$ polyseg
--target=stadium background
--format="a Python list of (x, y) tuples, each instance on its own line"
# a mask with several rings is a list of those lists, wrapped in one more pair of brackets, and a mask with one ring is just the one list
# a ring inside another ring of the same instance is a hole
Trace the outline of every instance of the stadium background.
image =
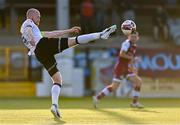
[[(62, 88), (60, 100), (60, 109), (63, 114), (63, 120), (57, 123), (63, 124), (67, 123), (74, 124), (100, 124), (105, 123), (118, 124), (122, 123), (127, 124), (180, 124), (180, 103), (179, 99), (180, 95), (180, 51), (179, 47), (180, 43), (180, 22), (179, 20), (180, 0), (93, 0), (92, 4), (82, 7), (82, 3), (86, 0), (0, 0), (0, 91), (0, 124), (56, 124), (49, 113), (50, 102), (50, 92), (52, 84), (51, 80), (49, 76), (39, 63), (34, 56), (28, 57), (27, 50), (24, 46), (21, 40), (21, 36), (19, 31), (22, 23), (25, 19), (26, 10), (32, 7), (39, 9), (42, 16), (40, 28), (42, 30), (66, 29), (75, 26), (82, 26), (82, 34), (85, 33), (100, 31), (113, 24), (117, 24), (118, 28), (117, 32), (109, 39), (104, 41), (100, 40), (84, 45), (78, 46), (68, 50), (63, 53), (55, 56), (59, 63), (58, 67), (62, 73), (64, 84)], [(124, 97), (130, 86), (122, 86), (106, 100), (102, 100), (99, 110), (93, 110), (91, 96), (100, 91), (103, 87), (111, 82), (113, 66), (117, 57), (117, 53), (122, 42), (125, 38), (120, 30), (120, 25), (125, 17), (125, 12), (129, 12), (126, 16), (134, 20), (141, 37), (138, 43), (138, 54), (141, 58), (141, 62), (137, 64), (140, 76), (143, 78), (143, 83), (141, 95), (142, 97), (141, 102), (147, 107), (142, 110), (131, 110), (129, 107), (130, 98), (120, 99), (115, 97)], [(158, 6), (163, 6), (168, 14), (167, 23), (169, 34), (169, 38), (165, 40), (161, 33), (160, 39), (155, 40), (153, 36), (153, 24), (152, 20)], [(82, 16), (83, 11), (85, 15), (91, 17), (86, 18)]]
[[(118, 24), (118, 30), (109, 40), (105, 41), (100, 40), (87, 45), (83, 45), (66, 51), (65, 53), (57, 55), (57, 59), (59, 63), (59, 68), (63, 74), (64, 84), (62, 91), (62, 96), (75, 96), (79, 97), (92, 95), (101, 89), (105, 85), (111, 81), (112, 66), (113, 66), (117, 56), (117, 51), (120, 47), (121, 42), (125, 39), (120, 30), (120, 25), (123, 20), (123, 12), (129, 7), (131, 7), (135, 15), (133, 17), (137, 25), (137, 29), (140, 33), (139, 48), (138, 53), (142, 60), (138, 65), (142, 77), (144, 82), (142, 90), (142, 97), (179, 97), (180, 82), (180, 57), (179, 44), (180, 28), (178, 29), (180, 25), (178, 21), (179, 15), (177, 12), (179, 8), (179, 1), (170, 1), (166, 0), (162, 1), (158, 1), (154, 0), (150, 1), (136, 0), (130, 1), (107, 0), (98, 2), (96, 1), (92, 1), (93, 9), (89, 8), (84, 9), (82, 5), (83, 0), (56, 0), (44, 0), (43, 2), (40, 0), (29, 0), (25, 1), (21, 0), (7, 0), (2, 4), (2, 9), (0, 39), (0, 81), (0, 97), (10, 96), (50, 96), (51, 80), (40, 64), (36, 61), (35, 57), (28, 57), (26, 48), (22, 44), (19, 31), (21, 23), (25, 20), (25, 14), (27, 9), (33, 7), (39, 9), (42, 14), (41, 24), (40, 26), (41, 30), (65, 29), (75, 25), (82, 26), (82, 33), (100, 31), (104, 28), (114, 24)], [(167, 40), (160, 39), (156, 42), (153, 38), (153, 26), (152, 19), (158, 5), (162, 5), (166, 10), (168, 14), (168, 19), (169, 39)], [(83, 13), (90, 13), (89, 21), (83, 17)], [(99, 14), (105, 18), (100, 20), (101, 26), (98, 23)], [(107, 7), (101, 8), (100, 9), (99, 5)], [(120, 89), (115, 95), (119, 95)], [(104, 8), (104, 12), (100, 13), (101, 12)]]

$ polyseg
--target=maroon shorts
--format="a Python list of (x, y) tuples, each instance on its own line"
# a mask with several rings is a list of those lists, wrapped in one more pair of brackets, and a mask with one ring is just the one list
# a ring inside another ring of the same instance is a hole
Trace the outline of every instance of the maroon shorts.
[(115, 65), (113, 71), (113, 80), (119, 82), (124, 78), (128, 75), (126, 74), (130, 74), (133, 73), (128, 70), (128, 64), (124, 63), (121, 63), (119, 60)]

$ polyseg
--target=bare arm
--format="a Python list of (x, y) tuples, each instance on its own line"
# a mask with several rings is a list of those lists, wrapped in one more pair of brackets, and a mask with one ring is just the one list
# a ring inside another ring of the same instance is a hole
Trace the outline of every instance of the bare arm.
[(81, 29), (80, 27), (72, 27), (71, 29), (63, 30), (48, 31), (44, 31), (43, 33), (43, 37), (52, 38), (58, 38), (70, 33), (78, 33), (82, 30)]
[(32, 28), (30, 27), (26, 27), (26, 29), (25, 29), (29, 39), (29, 41), (32, 46), (35, 46), (35, 42), (34, 38), (32, 34)]

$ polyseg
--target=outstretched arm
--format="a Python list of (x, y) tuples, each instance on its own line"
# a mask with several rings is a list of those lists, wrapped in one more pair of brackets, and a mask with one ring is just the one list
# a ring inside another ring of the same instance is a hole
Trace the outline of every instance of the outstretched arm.
[(81, 29), (80, 27), (72, 27), (71, 29), (63, 30), (48, 31), (43, 31), (42, 33), (43, 37), (52, 38), (58, 38), (70, 33), (78, 33), (82, 30)]

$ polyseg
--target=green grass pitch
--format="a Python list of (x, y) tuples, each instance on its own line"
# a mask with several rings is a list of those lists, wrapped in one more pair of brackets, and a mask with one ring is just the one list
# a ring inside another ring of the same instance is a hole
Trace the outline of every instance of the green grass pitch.
[(1, 98), (0, 101), (0, 125), (6, 125), (15, 124), (20, 125), (24, 124), (35, 125), (40, 124), (44, 125), (75, 124), (81, 124), (98, 125), (102, 124), (103, 125), (136, 124), (146, 124), (150, 125), (150, 124), (154, 125), (167, 124), (167, 125), (174, 124), (180, 124), (180, 99), (141, 99), (141, 102), (145, 105), (145, 109), (133, 109), (129, 107), (131, 99), (114, 98), (107, 98), (102, 100), (99, 104), (99, 109), (94, 109), (92, 106), (92, 101), (90, 97), (84, 98), (60, 98), (59, 106), (62, 114), (62, 120), (55, 120), (50, 112), (51, 100), (50, 98), (16, 98), (12, 99), (8, 98), (9, 99)]

